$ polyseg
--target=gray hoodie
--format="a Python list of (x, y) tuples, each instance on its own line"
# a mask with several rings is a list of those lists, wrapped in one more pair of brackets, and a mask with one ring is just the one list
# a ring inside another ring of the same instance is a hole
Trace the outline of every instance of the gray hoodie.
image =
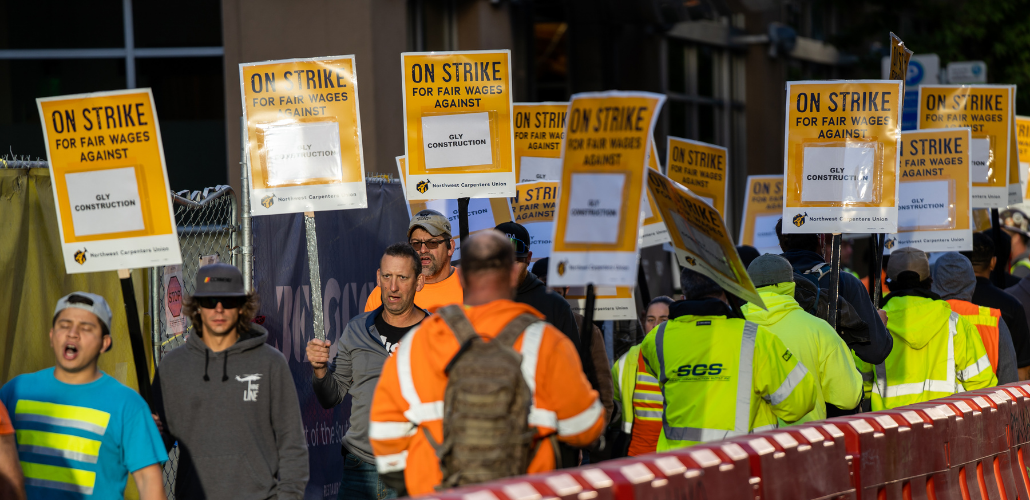
[(343, 448), (368, 463), (376, 463), (368, 437), (368, 429), (372, 400), (382, 367), (389, 356), (373, 321), (383, 311), (381, 306), (374, 310), (360, 314), (350, 320), (336, 343), (337, 353), (333, 361), (328, 367), (328, 374), (320, 379), (312, 377), (312, 385), (317, 399), (324, 408), (328, 409), (340, 404), (348, 393), (352, 396), (349, 426), (343, 440)]
[(180, 449), (175, 486), (176, 497), (182, 499), (302, 499), (309, 475), (308, 455), (296, 388), (287, 362), (279, 351), (265, 343), (268, 333), (262, 326), (252, 324), (234, 345), (222, 352), (212, 352), (197, 334), (190, 335), (185, 345), (170, 352), (160, 363), (153, 384), (153, 407), (163, 423), (166, 445), (169, 449), (176, 440)]
[[(938, 258), (932, 270), (933, 281), (931, 290), (940, 296), (942, 300), (949, 300), (956, 299), (971, 303), (976, 284), (976, 278), (970, 261), (961, 254), (954, 252), (947, 252)], [(998, 359), (998, 366), (996, 372), (999, 385), (1010, 383), (1018, 381), (1018, 374), (1016, 364), (1015, 348), (1008, 328), (1003, 319), (999, 318)]]

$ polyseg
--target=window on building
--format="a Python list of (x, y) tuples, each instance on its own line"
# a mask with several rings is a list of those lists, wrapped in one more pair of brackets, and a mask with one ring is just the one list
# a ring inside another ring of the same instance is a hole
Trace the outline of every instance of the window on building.
[[(171, 5), (135, 0), (100, 0), (93, 2), (66, 2), (55, 0), (34, 0), (30, 2), (0, 2), (0, 153), (45, 159), (46, 151), (35, 98), (143, 87), (151, 87), (160, 124), (170, 183), (172, 190), (195, 189), (228, 183), (226, 163), (225, 96), (220, 2), (216, 0), (184, 0)], [(38, 19), (46, 19), (46, 29), (40, 29)]]

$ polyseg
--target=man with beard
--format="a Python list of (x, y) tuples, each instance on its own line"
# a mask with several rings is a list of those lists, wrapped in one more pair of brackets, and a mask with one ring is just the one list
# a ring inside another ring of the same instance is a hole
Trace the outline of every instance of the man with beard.
[[(454, 267), (449, 264), (454, 253), (450, 221), (437, 211), (427, 209), (419, 212), (410, 220), (408, 232), (408, 241), (419, 255), (424, 279), (424, 286), (415, 296), (415, 303), (431, 312), (444, 305), (459, 304), (463, 302), (463, 291)], [(378, 286), (370, 293), (365, 306), (364, 312), (374, 311), (382, 305), (381, 291)]]

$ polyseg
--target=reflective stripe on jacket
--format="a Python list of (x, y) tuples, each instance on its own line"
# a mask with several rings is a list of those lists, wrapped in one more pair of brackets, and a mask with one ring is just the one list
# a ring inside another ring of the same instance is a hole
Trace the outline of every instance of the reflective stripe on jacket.
[(990, 362), (993, 372), (997, 375), (999, 348), (999, 322), (1001, 318), (1001, 310), (976, 305), (969, 302), (957, 299), (946, 300), (951, 305), (952, 311), (958, 313), (975, 326), (979, 333)]
[(623, 432), (631, 435), (628, 456), (635, 456), (655, 452), (661, 427), (664, 400), (657, 380), (646, 371), (640, 349), (637, 345), (630, 348), (612, 367), (613, 378), (616, 382), (616, 396), (622, 404)]
[[(454, 335), (439, 316), (431, 316), (404, 336), (395, 355), (384, 364), (373, 400), (370, 417), (369, 436), (379, 473), (405, 471), (405, 481), (410, 496), (432, 493), (442, 478), (436, 451), (425, 435), (430, 432), (436, 442), (443, 442), (444, 395), (447, 383), (445, 369), (460, 347)], [(604, 408), (583, 373), (576, 349), (567, 336), (541, 320), (527, 328), (512, 347), (522, 354), (521, 370), (534, 399), (529, 416), (530, 425), (536, 427), (539, 446), (528, 470), (529, 474), (555, 469), (555, 454), (548, 436), (556, 435), (557, 439), (577, 447), (587, 446), (600, 435), (605, 424)], [(528, 313), (543, 319), (542, 315), (530, 306), (507, 300), (500, 300), (465, 309), (465, 314), (483, 339), (492, 339), (518, 314)]]
[(797, 357), (770, 331), (752, 322), (720, 316), (685, 315), (669, 320), (647, 335), (641, 347), (647, 370), (658, 379), (664, 399), (663, 426), (657, 449), (663, 451), (726, 438), (775, 427), (777, 416), (787, 422), (794, 422), (812, 410), (816, 400), (814, 379)]
[(851, 353), (846, 344), (832, 327), (825, 321), (804, 311), (794, 298), (795, 285), (792, 281), (762, 287), (758, 290), (767, 309), (762, 309), (753, 304), (746, 304), (743, 309), (746, 319), (767, 328), (774, 334), (796, 355), (814, 377), (817, 396), (814, 409), (795, 423), (826, 419), (826, 403), (842, 409), (851, 409), (858, 405), (862, 397), (862, 378), (856, 366)]
[(885, 362), (875, 367), (860, 361), (860, 367), (872, 384), (871, 404), (874, 411), (907, 405), (947, 396), (959, 392), (994, 386), (997, 382), (979, 334), (967, 320), (953, 311), (947, 302), (914, 295), (892, 297), (884, 306), (888, 319), (888, 329), (896, 340), (892, 351)]

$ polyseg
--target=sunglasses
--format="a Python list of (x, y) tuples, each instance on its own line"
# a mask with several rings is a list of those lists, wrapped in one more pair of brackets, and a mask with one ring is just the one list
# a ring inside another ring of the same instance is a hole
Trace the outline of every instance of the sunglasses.
[(421, 249), (422, 245), (425, 245), (429, 250), (434, 250), (447, 241), (446, 239), (440, 239), (438, 240), (410, 240), (409, 244), (417, 251)]
[(528, 252), (528, 247), (527, 243), (518, 238), (513, 236), (509, 236), (509, 238), (513, 245), (514, 245), (516, 254), (524, 254)]
[(195, 297), (195, 299), (201, 308), (208, 309), (212, 309), (216, 308), (218, 303), (221, 303), (224, 309), (236, 309), (242, 306), (247, 301), (246, 297)]

